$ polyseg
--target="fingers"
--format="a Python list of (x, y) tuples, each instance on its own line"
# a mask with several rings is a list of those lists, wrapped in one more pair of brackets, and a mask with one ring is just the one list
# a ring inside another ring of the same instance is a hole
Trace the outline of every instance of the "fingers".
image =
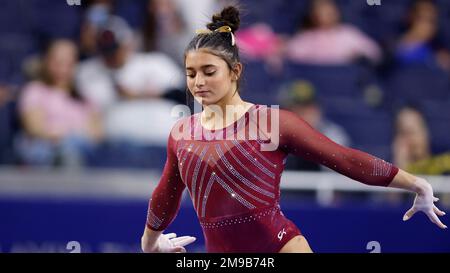
[(430, 220), (431, 221), (437, 225), (441, 228), (444, 229), (448, 227), (442, 223), (438, 217), (434, 212), (435, 211), (431, 211), (427, 213), (426, 213)]
[(176, 233), (167, 233), (169, 234), (164, 234), (164, 235), (167, 239), (171, 239), (176, 237), (177, 236)]
[(413, 208), (409, 209), (405, 214), (403, 217), (403, 221), (406, 221), (410, 219), (417, 211), (414, 206)]
[(442, 211), (434, 205), (433, 204), (433, 209), (434, 213), (435, 213), (439, 216), (444, 216), (446, 213), (443, 211)]
[(439, 201), (439, 198), (435, 197), (433, 197), (433, 202), (435, 202)]
[(191, 236), (182, 236), (182, 237), (171, 239), (172, 243), (176, 246), (185, 246), (192, 243), (196, 240), (196, 238)]
[(178, 246), (171, 249), (172, 251), (170, 252), (181, 253), (185, 253), (187, 252), (185, 248), (181, 246)]

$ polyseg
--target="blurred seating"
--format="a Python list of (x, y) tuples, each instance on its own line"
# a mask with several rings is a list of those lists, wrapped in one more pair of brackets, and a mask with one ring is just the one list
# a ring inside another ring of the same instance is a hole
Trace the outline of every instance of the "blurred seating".
[(270, 73), (267, 65), (262, 61), (251, 61), (247, 62), (244, 62), (243, 80), (241, 89), (242, 91), (241, 95), (244, 99), (249, 100), (255, 103), (264, 104), (268, 105), (276, 103), (277, 90), (281, 81), (279, 77)]
[[(422, 109), (426, 117), (430, 119), (437, 119), (441, 118), (446, 119), (450, 119), (450, 101), (448, 100), (440, 100), (426, 99), (421, 102)], [(449, 125), (450, 127), (450, 123), (449, 121)]]
[(148, 0), (136, 0), (132, 1), (126, 0), (115, 0), (115, 14), (122, 18), (126, 20), (129, 25), (133, 28), (136, 29), (140, 28), (143, 24), (146, 11), (146, 7)]
[(44, 41), (59, 38), (69, 38), (74, 40), (78, 40), (79, 30), (81, 18), (81, 6), (69, 6), (66, 1), (40, 0), (33, 0), (26, 4), (33, 9), (32, 16), (32, 21), (33, 29)]
[(450, 79), (446, 72), (437, 68), (419, 65), (415, 66), (409, 66), (396, 69), (387, 81), (387, 89), (392, 102), (396, 105), (401, 105), (407, 103), (411, 103), (420, 104), (423, 100), (428, 99), (445, 101), (450, 99)]
[(276, 3), (276, 5), (269, 7), (268, 11), (270, 11), (267, 21), (270, 25), (271, 24), (275, 32), (283, 34), (290, 34), (290, 35), (295, 33), (300, 22), (299, 18), (305, 13), (307, 1), (286, 0), (284, 1), (272, 1)]
[(128, 142), (107, 142), (97, 148), (88, 160), (88, 166), (95, 168), (124, 168), (147, 169), (157, 169), (162, 170), (164, 166), (166, 158), (166, 147), (141, 145)]
[(20, 33), (3, 33), (0, 37), (0, 81), (6, 82), (10, 84), (20, 84), (24, 82), (25, 77), (23, 73), (22, 64), (26, 57), (36, 52), (37, 50), (37, 45), (34, 38), (30, 34)]
[(15, 163), (15, 158), (13, 150), (13, 143), (14, 135), (17, 130), (17, 123), (16, 104), (14, 101), (8, 103), (4, 105), (0, 105), (0, 164), (11, 164)]
[(352, 141), (356, 145), (364, 145), (389, 146), (392, 139), (392, 119), (389, 113), (381, 109), (374, 109), (366, 105), (364, 101), (360, 99), (349, 98), (331, 99), (323, 97), (321, 101), (327, 117), (343, 126), (347, 130), (351, 137)]
[(355, 145), (366, 145), (389, 146), (391, 142), (392, 138), (392, 123), (391, 119), (388, 115), (384, 114), (378, 114), (371, 117), (364, 117), (358, 116), (357, 111), (351, 116), (335, 118), (330, 115), (330, 119), (334, 120), (343, 126), (347, 130), (351, 137)]
[(434, 154), (444, 153), (450, 151), (450, 140), (449, 136), (450, 126), (450, 118), (435, 118), (429, 120), (428, 124), (431, 134), (431, 147)]
[(359, 76), (360, 70), (358, 66), (349, 65), (337, 66), (322, 66), (303, 64), (286, 63), (284, 75), (287, 81), (296, 80), (306, 80), (312, 83), (317, 91), (319, 97), (353, 97), (362, 95), (359, 84)]

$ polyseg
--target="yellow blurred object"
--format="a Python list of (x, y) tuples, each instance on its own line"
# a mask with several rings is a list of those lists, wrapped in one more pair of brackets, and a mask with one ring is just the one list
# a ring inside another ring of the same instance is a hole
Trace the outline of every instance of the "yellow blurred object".
[(431, 175), (435, 175), (450, 174), (450, 152), (449, 152), (423, 160), (414, 163), (409, 165), (406, 170), (412, 173), (421, 174)]

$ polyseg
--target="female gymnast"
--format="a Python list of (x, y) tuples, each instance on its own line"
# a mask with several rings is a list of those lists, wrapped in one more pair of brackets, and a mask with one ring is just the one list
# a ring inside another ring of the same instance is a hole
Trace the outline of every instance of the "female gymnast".
[(412, 208), (405, 213), (403, 220), (409, 219), (418, 211), (424, 212), (430, 220), (441, 228), (447, 228), (438, 217), (446, 214), (434, 205), (437, 200), (429, 183), (367, 153), (338, 145), (314, 129), (296, 115), (288, 111), (243, 101), (239, 94), (239, 80), (243, 67), (240, 61), (234, 34), (240, 24), (239, 13), (237, 7), (229, 6), (213, 16), (206, 30), (199, 31), (185, 50), (185, 66), (189, 91), (202, 106), (203, 111), (180, 119), (174, 126), (168, 139), (167, 159), (160, 182), (152, 194), (149, 204), (146, 226), (141, 241), (143, 252), (186, 252), (185, 246), (195, 241), (194, 237), (186, 236), (177, 237), (175, 233), (163, 234), (178, 212), (183, 191), (187, 187), (203, 231), (208, 252), (312, 252), (308, 242), (295, 225), (283, 215), (279, 205), (280, 193), (280, 180), (286, 157), (290, 153), (324, 165), (344, 175), (368, 185), (405, 189), (417, 193)]

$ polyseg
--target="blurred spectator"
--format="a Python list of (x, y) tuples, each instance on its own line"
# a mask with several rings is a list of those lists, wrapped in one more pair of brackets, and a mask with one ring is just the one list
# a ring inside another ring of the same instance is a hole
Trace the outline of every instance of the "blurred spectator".
[(407, 169), (409, 165), (418, 161), (425, 160), (431, 157), (429, 134), (428, 128), (424, 117), (419, 110), (410, 106), (408, 106), (401, 109), (396, 116), (395, 123), (395, 133), (393, 147), (393, 151), (394, 163), (400, 168)]
[(83, 100), (73, 85), (74, 72), (77, 62), (77, 49), (74, 43), (68, 40), (55, 40), (49, 46), (42, 61), (40, 79), (29, 83), (24, 88), (19, 103), (19, 108), (24, 134), (17, 137), (17, 149), (23, 161), (28, 164), (47, 165), (59, 164), (71, 167), (78, 167), (82, 165), (86, 156), (93, 150), (96, 143), (102, 139), (102, 131), (99, 119), (94, 107)]
[(303, 24), (297, 33), (287, 42), (285, 55), (287, 59), (293, 62), (328, 65), (333, 65), (346, 64), (364, 58), (375, 63), (380, 61), (382, 57), (381, 51), (376, 42), (352, 25), (342, 23), (340, 11), (333, 0), (311, 0), (310, 7)]
[(430, 175), (437, 175), (450, 174), (450, 152), (445, 153), (433, 156), (431, 152), (428, 128), (424, 117), (419, 110), (410, 106), (408, 106), (401, 109), (397, 115), (396, 120), (396, 129), (393, 148), (394, 154), (394, 161), (396, 165), (412, 173)]
[[(422, 113), (416, 108), (412, 106), (405, 106), (397, 112), (395, 123), (395, 133), (393, 145), (393, 158), (395, 165), (414, 174), (431, 175), (439, 175), (450, 174), (450, 153), (445, 153), (441, 155), (432, 156), (430, 145), (430, 140), (428, 127), (425, 119)], [(383, 198), (383, 202), (397, 203), (401, 201), (401, 195), (397, 193), (390, 193)], [(450, 204), (450, 194), (441, 194), (441, 201), (445, 204)]]
[(282, 37), (278, 36), (268, 24), (260, 22), (239, 30), (236, 34), (237, 43), (243, 58), (251, 61), (262, 60), (266, 62), (270, 67), (271, 71), (277, 72), (281, 71), (282, 61)]
[(89, 0), (82, 4), (86, 7), (82, 21), (80, 31), (80, 55), (81, 59), (85, 59), (94, 56), (98, 53), (97, 47), (96, 38), (100, 29), (102, 25), (106, 24), (109, 18), (114, 17), (120, 18), (112, 14), (113, 6), (113, 0)]
[(261, 22), (254, 24), (250, 26), (239, 30), (236, 34), (237, 42), (242, 53), (243, 57), (250, 59), (265, 59), (278, 52), (281, 42), (279, 37), (274, 33), (272, 28), (268, 24)]
[(8, 86), (0, 84), (0, 108), (5, 105), (12, 99), (12, 95), (10, 89), (9, 90)]
[(173, 0), (148, 0), (146, 8), (147, 13), (146, 14), (145, 23), (143, 27), (138, 48), (145, 52), (159, 51), (168, 55), (182, 67), (184, 59), (183, 56), (185, 47), (189, 42), (193, 35), (185, 21), (181, 11)]
[[(350, 138), (342, 127), (326, 119), (316, 98), (314, 87), (309, 82), (303, 81), (297, 81), (289, 84), (285, 90), (281, 91), (280, 100), (283, 107), (297, 114), (314, 128), (322, 133), (335, 142), (342, 145), (347, 146), (351, 145)], [(318, 171), (322, 169), (321, 165), (308, 161), (302, 159), (298, 157), (289, 156), (286, 166), (286, 169)]]
[(108, 139), (137, 141), (147, 144), (166, 145), (167, 136), (174, 121), (170, 114), (174, 103), (166, 98), (174, 98), (180, 95), (185, 101), (185, 93), (180, 91), (183, 85), (184, 78), (180, 69), (170, 58), (163, 54), (155, 52), (143, 54), (135, 53), (132, 46), (133, 34), (126, 22), (117, 18), (110, 18), (108, 23), (104, 25), (96, 40), (100, 56), (89, 59), (80, 64), (77, 79), (77, 85), (87, 99), (99, 107), (102, 111), (105, 123), (106, 135)]
[(398, 43), (395, 54), (396, 60), (401, 64), (427, 64), (436, 63), (445, 69), (450, 70), (450, 51), (439, 41), (438, 32), (438, 9), (432, 0), (418, 0), (413, 3), (408, 13), (407, 20), (407, 28), (405, 32), (401, 37)]

